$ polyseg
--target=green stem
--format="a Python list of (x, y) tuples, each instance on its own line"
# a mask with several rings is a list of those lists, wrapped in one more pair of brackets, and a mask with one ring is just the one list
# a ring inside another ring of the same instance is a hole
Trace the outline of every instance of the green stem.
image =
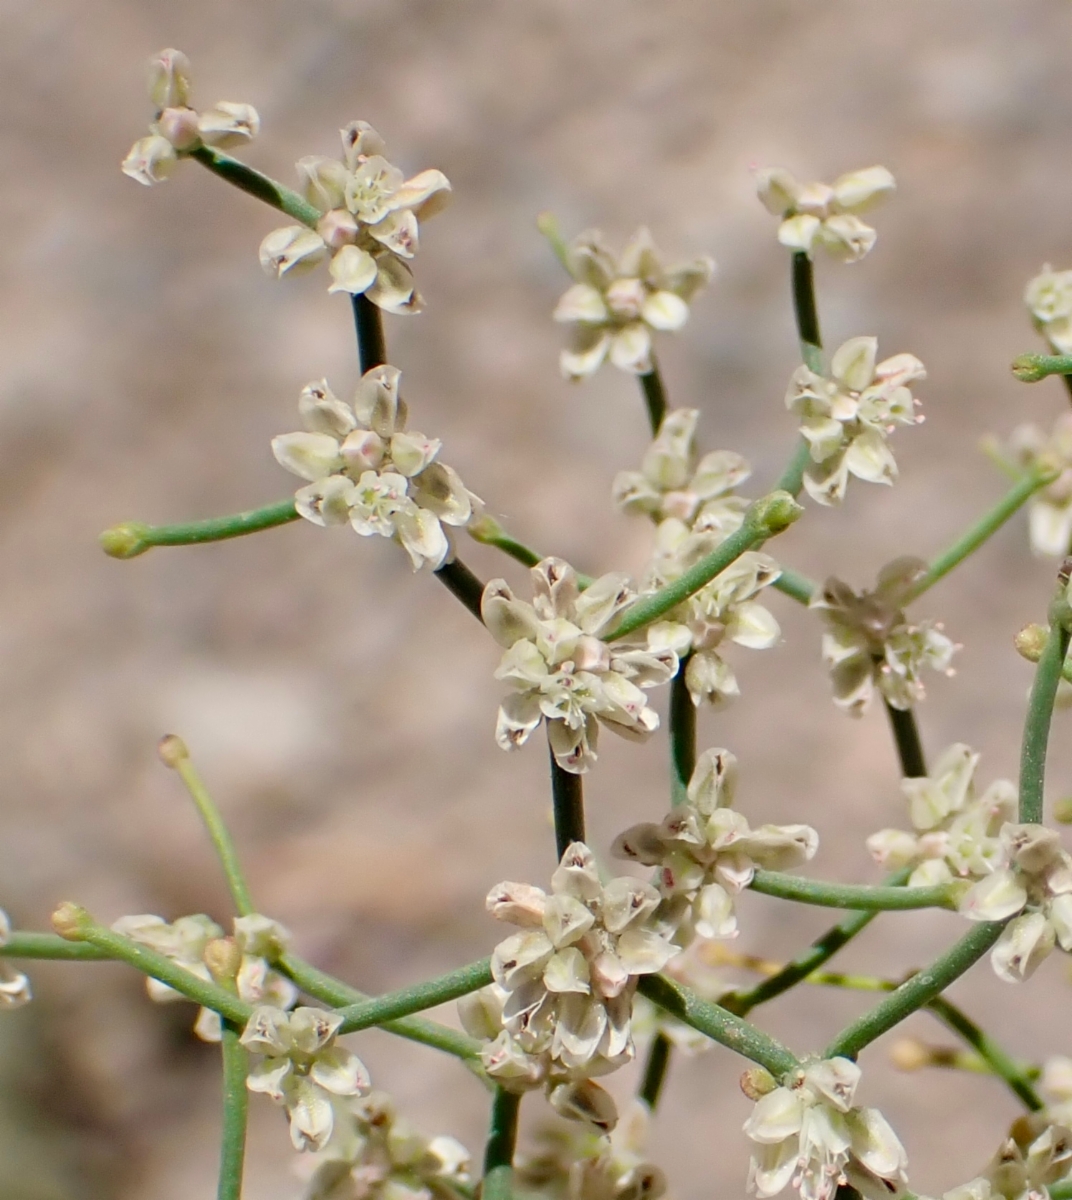
[(482, 1200), (512, 1200), (513, 1159), (517, 1140), (518, 1113), (521, 1096), (507, 1091), (501, 1087), (496, 1087), (493, 1097), (488, 1138), (485, 1151), (483, 1181), (481, 1191)]
[(955, 889), (946, 884), (926, 887), (874, 886), (822, 882), (773, 871), (757, 870), (750, 886), (752, 890), (766, 895), (811, 905), (869, 911), (898, 911), (937, 907), (954, 908), (956, 903)]
[[(1028, 704), (1022, 743), (1019, 786), (1019, 822), (1024, 823), (1041, 823), (1043, 819), (1043, 799), (1046, 756), (1054, 701), (1069, 645), (1069, 630), (1061, 619), (1053, 619), (1045, 645), (1038, 662)], [(1062, 583), (1059, 596), (1065, 591)], [(1055, 611), (1051, 616), (1060, 617)]]
[(315, 228), (322, 215), (320, 211), (297, 193), (258, 171), (220, 151), (206, 146), (201, 146), (191, 151), (189, 156), (195, 159), (221, 178), (311, 228)]
[(814, 273), (812, 260), (806, 253), (797, 251), (792, 255), (792, 287), (794, 311), (804, 364), (815, 373), (821, 374), (823, 369), (821, 348), (822, 344), (814, 283)]
[(999, 529), (1038, 491), (1054, 480), (1055, 473), (1035, 471), (1026, 475), (1015, 484), (995, 506), (943, 553), (934, 559), (923, 576), (914, 584), (905, 600), (905, 604), (919, 597), (973, 553)]
[(241, 1032), (224, 1023), (221, 1042), (223, 1066), (223, 1120), (218, 1192), (217, 1200), (237, 1200), (241, 1199), (248, 1110), (248, 1090), (246, 1084), (248, 1069), (248, 1053), (240, 1041)]
[(1003, 923), (980, 923), (932, 964), (912, 976), (887, 997), (841, 1032), (823, 1053), (826, 1058), (840, 1056), (855, 1058), (861, 1050), (914, 1012), (928, 1004), (974, 965), (996, 942), (1004, 927)]
[(1072, 1179), (1049, 1185), (1047, 1190), (1052, 1200), (1072, 1200)]
[[(507, 533), (496, 519), (486, 514), (469, 524), (467, 531), (474, 541), (495, 547), (523, 565), (530, 567), (535, 566), (547, 556), (520, 542)], [(586, 590), (593, 581), (592, 577), (578, 572), (577, 579), (580, 590)]]
[(363, 374), (370, 370), (387, 362), (386, 343), (381, 309), (364, 294), (352, 295), (352, 303), (358, 347), (360, 369)]
[[(321, 971), (293, 954), (282, 955), (274, 964), (281, 970), (306, 994), (334, 1008), (339, 1008), (366, 1003), (373, 998)], [(391, 1033), (444, 1052), (470, 1063), (479, 1058), (480, 1043), (462, 1033), (425, 1018), (410, 1016), (384, 1022), (381, 1028)]]
[(1072, 356), (1066, 355), (1027, 353), (1016, 358), (1011, 365), (1012, 372), (1021, 382), (1032, 383), (1040, 381), (1051, 375), (1060, 374), (1067, 378), (1072, 371)]
[(482, 621), (481, 610), (481, 601), (485, 585), (461, 560), (456, 557), (451, 561), (445, 564), (434, 572), (435, 576), (478, 620)]
[(0, 957), (42, 960), (75, 961), (112, 961), (115, 957), (93, 945), (83, 942), (71, 942), (55, 934), (19, 931), (12, 933), (0, 947)]
[(924, 778), (927, 773), (923, 748), (913, 709), (898, 709), (884, 700), (895, 742), (902, 774), (906, 778)]
[(586, 838), (582, 776), (561, 769), (551, 749), (550, 760), (554, 820), (557, 853), (559, 861), (573, 842), (585, 842)]
[(660, 1032), (655, 1035), (649, 1048), (642, 1081), (638, 1096), (651, 1112), (656, 1108), (668, 1071), (671, 1059), (672, 1045), (666, 1035)]
[(652, 361), (652, 367), (650, 371), (638, 377), (643, 393), (647, 409), (651, 431), (654, 436), (658, 434), (667, 411), (666, 391), (662, 380), (658, 365), (653, 356)]
[(776, 484), (776, 488), (797, 497), (802, 489), (804, 472), (810, 460), (810, 448), (807, 442), (801, 438), (788, 465)]
[(796, 601), (806, 606), (810, 604), (814, 594), (818, 591), (818, 585), (800, 574), (782, 567), (780, 575), (772, 586)]
[(353, 1003), (337, 1011), (343, 1019), (340, 1034), (358, 1031), (444, 1004), (489, 985), (492, 981), (489, 959), (485, 958), (430, 981), (421, 983), (383, 996)]
[(567, 272), (572, 275), (569, 259), (569, 250), (564, 238), (561, 233), (557, 217), (550, 210), (538, 214), (536, 221), (536, 227), (548, 240), (552, 250), (556, 257)]
[(779, 1080), (798, 1066), (798, 1060), (785, 1046), (719, 1005), (703, 999), (690, 989), (661, 975), (645, 975), (640, 978), (639, 991), (654, 1003), (675, 1017), (719, 1043), (761, 1065)]
[(99, 539), (103, 549), (110, 556), (122, 559), (135, 557), (156, 546), (172, 546), (211, 543), (249, 534), (290, 523), (300, 518), (292, 497), (288, 499), (262, 508), (199, 521), (161, 526), (152, 526), (136, 522), (121, 523), (104, 531)]
[(610, 642), (626, 636), (658, 619), (697, 592), (749, 550), (788, 528), (804, 511), (785, 493), (776, 491), (754, 503), (747, 511), (741, 528), (677, 579), (654, 592), (644, 596), (627, 609), (615, 630), (603, 640)]
[(688, 658), (680, 662), (678, 673), (671, 682), (669, 724), (671, 780), (671, 806), (677, 806), (686, 803), (688, 786), (696, 764), (696, 737), (697, 711), (685, 681)]

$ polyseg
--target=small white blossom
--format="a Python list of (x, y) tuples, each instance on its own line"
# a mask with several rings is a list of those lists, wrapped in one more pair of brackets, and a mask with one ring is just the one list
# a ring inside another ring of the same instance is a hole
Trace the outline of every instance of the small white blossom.
[(1034, 1113), (1017, 1121), (982, 1177), (966, 1187), (974, 1189), (963, 1200), (1049, 1200), (1049, 1186), (1067, 1179), (1072, 1168), (1072, 1131), (1062, 1124), (1052, 1123), (1048, 1113)]
[(607, 574), (581, 592), (574, 569), (559, 558), (547, 558), (530, 570), (535, 598), (531, 604), (516, 598), (504, 579), (491, 580), (484, 589), (481, 611), (486, 628), (505, 650), (495, 678), (505, 681), (511, 690), (499, 709), (496, 738), (500, 747), (509, 751), (525, 743), (542, 721), (547, 720), (550, 743), (559, 766), (575, 775), (585, 773), (596, 759), (598, 723), (625, 737), (643, 741), (658, 727), (658, 717), (647, 701), (645, 690), (670, 681), (678, 667), (677, 655), (671, 650), (651, 650), (619, 642), (607, 644), (599, 639), (612, 629), (615, 618), (635, 597), (624, 575)]
[(829, 578), (808, 606), (820, 613), (827, 627), (822, 640), (822, 656), (830, 671), (836, 706), (856, 717), (868, 709), (876, 689), (891, 706), (904, 711), (926, 695), (920, 672), (926, 668), (952, 675), (951, 659), (959, 647), (944, 634), (941, 624), (928, 620), (909, 622), (903, 610), (913, 586), (927, 568), (921, 560), (905, 557), (893, 561), (881, 570), (874, 591), (857, 593), (837, 578)]
[(364, 1095), (370, 1088), (369, 1075), (358, 1057), (334, 1042), (342, 1019), (341, 1015), (303, 1006), (289, 1013), (269, 1005), (254, 1010), (239, 1041), (253, 1053), (264, 1056), (248, 1071), (247, 1086), (250, 1091), (263, 1093), (287, 1109), (292, 1142), (297, 1150), (323, 1150), (334, 1128), (336, 1098)]
[(913, 867), (908, 886), (932, 886), (958, 879), (982, 879), (1004, 860), (999, 835), (1001, 828), (1016, 817), (1017, 790), (1008, 780), (995, 780), (980, 797), (975, 794), (974, 775), (980, 757), (965, 744), (954, 744), (943, 752), (927, 777), (902, 779), (901, 788), (909, 804), (909, 815), (915, 830), (883, 829), (866, 840), (873, 859), (886, 869)]
[(704, 938), (732, 938), (738, 934), (735, 899), (751, 882), (757, 868), (783, 870), (799, 866), (813, 857), (818, 847), (818, 833), (808, 825), (764, 825), (752, 830), (746, 818), (732, 807), (737, 777), (737, 759), (728, 750), (710, 749), (700, 756), (688, 785), (686, 802), (672, 809), (660, 824), (642, 823), (629, 828), (613, 842), (613, 855), (658, 868), (657, 884), (663, 901), (658, 916), (677, 931), (678, 940), (687, 945), (694, 935)]
[(580, 234), (566, 250), (566, 264), (575, 283), (561, 298), (553, 314), (554, 320), (575, 326), (571, 349), (562, 352), (560, 362), (564, 376), (576, 380), (592, 375), (608, 358), (617, 368), (644, 375), (652, 370), (652, 332), (679, 330), (688, 319), (690, 302), (712, 277), (715, 262), (705, 255), (690, 263), (664, 268), (647, 229), (640, 227), (627, 244), (617, 260), (603, 242), (600, 232), (593, 230)]
[[(0, 1009), (15, 1009), (31, 1001), (32, 995), (29, 979), (25, 974), (13, 969), (4, 959), (0, 957)], [(9, 942), (11, 934), (10, 920), (6, 912), (0, 909), (0, 948)]]
[(876, 166), (841, 175), (832, 185), (817, 182), (801, 185), (786, 169), (766, 168), (756, 172), (757, 194), (769, 212), (782, 218), (778, 233), (778, 242), (792, 250), (811, 255), (818, 245), (840, 262), (854, 262), (865, 256), (873, 246), (877, 237), (875, 230), (860, 219), (859, 214), (869, 210), (895, 189), (895, 180), (885, 167)]
[(897, 466), (886, 440), (898, 425), (911, 427), (923, 419), (915, 412), (920, 402), (914, 399), (908, 385), (926, 376), (921, 360), (910, 354), (899, 354), (877, 363), (877, 338), (856, 337), (843, 344), (832, 356), (829, 377), (821, 376), (803, 364), (794, 372), (786, 396), (786, 406), (800, 418), (802, 435), (809, 445), (810, 461), (804, 475), (804, 488), (820, 505), (837, 505), (843, 500), (849, 474), (868, 482), (890, 484), (897, 478)]
[(1034, 494), (1029, 502), (1029, 526), (1031, 547), (1036, 554), (1043, 556), (1064, 557), (1072, 550), (1072, 413), (1066, 412), (1058, 416), (1049, 435), (1035, 425), (1025, 424), (1014, 430), (1009, 443), (1009, 451), (1015, 464), (1025, 470), (1053, 470), (1059, 472), (1053, 481)]
[(804, 1200), (832, 1200), (839, 1186), (853, 1186), (865, 1196), (895, 1194), (905, 1189), (906, 1153), (892, 1128), (877, 1109), (856, 1107), (853, 1103), (861, 1069), (849, 1059), (839, 1057), (810, 1063), (794, 1074), (792, 1081), (760, 1097), (743, 1129), (756, 1144), (749, 1170), (749, 1189), (762, 1198), (777, 1194), (792, 1182)]
[(1024, 292), (1024, 302), (1030, 313), (1036, 328), (1048, 341), (1057, 354), (1072, 354), (1072, 270), (1055, 271), (1047, 263), (1040, 273), (1029, 282)]
[(259, 258), (266, 271), (280, 277), (291, 268), (290, 257), (280, 257), (279, 248), (301, 238), (304, 266), (314, 266), (330, 255), (331, 291), (365, 296), (383, 310), (395, 313), (415, 313), (423, 306), (407, 262), (418, 250), (419, 222), (442, 210), (452, 188), (442, 171), (428, 169), (409, 179), (385, 158), (384, 140), (364, 121), (355, 121), (342, 130), (343, 160), (312, 156), (298, 161), (299, 187), (305, 199), (322, 213), (315, 230), (294, 226), (272, 232), (263, 241)]
[(385, 364), (367, 371), (358, 385), (352, 407), (334, 396), (324, 379), (307, 385), (298, 401), (306, 431), (280, 435), (272, 440), (273, 453), (282, 466), (310, 483), (296, 492), (295, 507), (305, 519), (322, 526), (349, 524), (361, 536), (383, 535), (396, 541), (407, 551), (415, 570), (428, 563), (438, 570), (451, 550), (443, 525), (463, 526), (472, 514), (475, 497), (465, 488), (454, 469), (437, 460), (442, 443), (407, 428), (407, 407), (399, 395), (400, 371)]
[(1038, 1084), (1038, 1090), (1046, 1102), (1045, 1115), (1055, 1123), (1067, 1127), (1072, 1126), (1072, 1059), (1064, 1056), (1053, 1056), (1044, 1060)]
[(1006, 823), (998, 835), (1003, 856), (992, 872), (971, 886), (958, 901), (958, 911), (973, 921), (1008, 921), (991, 953), (991, 963), (998, 976), (1007, 982), (1021, 982), (1030, 977), (1057, 944), (1065, 952), (1072, 952), (1072, 857), (1061, 847), (1058, 833), (1041, 825)]

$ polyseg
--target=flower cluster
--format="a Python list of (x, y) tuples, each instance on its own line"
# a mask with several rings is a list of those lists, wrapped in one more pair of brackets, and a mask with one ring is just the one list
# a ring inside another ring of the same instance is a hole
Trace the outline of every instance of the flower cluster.
[(906, 557), (892, 561), (880, 571), (874, 591), (855, 593), (848, 585), (832, 576), (813, 597), (809, 607), (819, 611), (827, 626), (822, 638), (822, 656), (830, 671), (836, 706), (856, 717), (868, 709), (876, 688), (891, 707), (905, 711), (926, 695), (920, 673), (925, 667), (953, 675), (950, 663), (959, 646), (942, 633), (942, 624), (927, 620), (909, 622), (903, 610), (915, 583), (921, 578), (927, 566), (920, 560)]
[(696, 935), (705, 938), (733, 938), (738, 933), (734, 898), (752, 882), (757, 867), (778, 870), (793, 868), (812, 858), (818, 849), (817, 831), (806, 825), (764, 825), (752, 831), (745, 817), (732, 808), (737, 778), (737, 760), (728, 750), (710, 749), (701, 755), (687, 787), (687, 802), (674, 808), (660, 824), (644, 823), (633, 826), (617, 838), (611, 851), (618, 857), (658, 868), (657, 882), (662, 900), (659, 916), (685, 945)]
[(757, 1145), (749, 1169), (749, 1188), (762, 1198), (776, 1195), (792, 1182), (804, 1200), (832, 1200), (839, 1186), (851, 1186), (867, 1197), (901, 1191), (906, 1181), (906, 1153), (892, 1128), (878, 1110), (853, 1106), (861, 1071), (850, 1059), (839, 1057), (807, 1063), (788, 1083), (760, 1096), (743, 1130)]
[[(269, 966), (269, 962), (280, 954), (289, 940), (289, 932), (278, 922), (258, 914), (234, 918), (234, 938), (241, 955), (236, 981), (239, 997), (252, 1005), (266, 1004), (281, 1010), (291, 1009), (299, 993), (291, 981)], [(208, 944), (225, 936), (223, 929), (204, 913), (182, 917), (170, 924), (159, 916), (146, 914), (123, 917), (112, 924), (113, 930), (165, 956), (192, 974), (207, 981), (212, 978), (204, 957)], [(201, 1007), (193, 1031), (204, 1041), (219, 1042), (221, 1037), (221, 1019), (216, 1011)], [(145, 984), (150, 998), (161, 1003), (185, 1000), (184, 996), (167, 985), (148, 976)]]
[(459, 1200), (470, 1195), (469, 1153), (461, 1143), (447, 1135), (427, 1139), (396, 1115), (390, 1096), (376, 1091), (337, 1113), (332, 1137), (309, 1183), (304, 1200)]
[(1017, 807), (1017, 790), (1009, 780), (995, 780), (980, 797), (975, 795), (974, 776), (980, 757), (965, 744), (954, 744), (944, 751), (927, 777), (902, 779), (901, 788), (909, 804), (909, 814), (914, 830), (884, 829), (868, 838), (867, 847), (875, 861), (887, 869), (913, 867), (908, 886), (939, 885), (957, 879), (979, 880), (990, 874), (1003, 855), (999, 834), (1003, 826), (1015, 818)]
[(690, 263), (664, 268), (646, 227), (635, 232), (617, 260), (604, 244), (599, 231), (585, 231), (565, 249), (564, 263), (576, 283), (562, 296), (554, 312), (554, 320), (575, 325), (571, 349), (561, 352), (560, 365), (564, 376), (576, 380), (592, 375), (607, 358), (620, 369), (641, 375), (653, 371), (652, 332), (679, 330), (688, 319), (690, 301), (709, 281), (715, 268), (712, 258), (703, 255)]
[(769, 212), (782, 218), (778, 233), (778, 242), (794, 251), (811, 255), (818, 245), (839, 261), (854, 262), (865, 256), (874, 245), (877, 237), (875, 230), (860, 219), (859, 214), (867, 211), (889, 194), (896, 186), (892, 174), (884, 167), (876, 166), (841, 175), (832, 186), (819, 182), (802, 185), (786, 169), (768, 168), (756, 172), (757, 194)]
[(249, 1051), (264, 1056), (252, 1066), (246, 1080), (250, 1091), (266, 1094), (288, 1112), (292, 1142), (297, 1150), (321, 1150), (327, 1144), (335, 1124), (335, 1106), (338, 1099), (366, 1094), (371, 1084), (363, 1062), (345, 1048), (335, 1045), (335, 1037), (343, 1017), (310, 1007), (300, 1007), (289, 1013), (272, 1006), (260, 1006), (253, 1011), (240, 1040)]
[(812, 498), (822, 505), (837, 505), (842, 501), (850, 474), (866, 482), (890, 484), (897, 478), (897, 466), (886, 440), (896, 427), (916, 425), (924, 419), (915, 412), (920, 402), (912, 397), (908, 384), (926, 377), (924, 366), (914, 355), (903, 353), (877, 363), (877, 338), (867, 336), (853, 338), (841, 345), (831, 358), (829, 378), (801, 365), (792, 376), (786, 396), (786, 407), (799, 416), (801, 433), (808, 444), (811, 458), (804, 475), (804, 487)]
[(282, 466), (310, 483), (296, 492), (295, 505), (301, 516), (321, 526), (348, 524), (362, 536), (378, 535), (394, 539), (407, 551), (415, 570), (428, 563), (438, 570), (451, 550), (443, 525), (462, 526), (470, 519), (476, 498), (466, 489), (456, 471), (438, 460), (441, 442), (406, 429), (407, 409), (399, 394), (400, 371), (385, 364), (366, 372), (357, 386), (352, 407), (336, 397), (324, 380), (306, 385), (298, 402), (306, 431), (280, 435), (272, 440), (273, 453)]
[(260, 259), (265, 271), (278, 277), (311, 269), (330, 256), (331, 291), (365, 296), (382, 309), (394, 313), (417, 313), (422, 305), (408, 262), (418, 250), (419, 222), (444, 208), (451, 189), (447, 178), (440, 170), (428, 169), (409, 179), (384, 157), (386, 148), (382, 137), (364, 121), (354, 121), (341, 131), (343, 160), (310, 155), (297, 163), (302, 196), (322, 214), (314, 229), (301, 225), (286, 226), (269, 233), (260, 246)]
[(671, 650), (651, 650), (622, 643), (610, 645), (599, 639), (611, 629), (617, 616), (635, 597), (624, 575), (606, 574), (581, 592), (575, 570), (561, 559), (547, 558), (531, 569), (534, 597), (532, 605), (516, 598), (504, 579), (491, 580), (483, 590), (481, 617), (492, 636), (506, 649), (495, 677), (506, 682), (511, 690), (499, 709), (496, 737), (499, 746), (509, 751), (523, 745), (542, 720), (547, 720), (550, 743), (559, 766), (572, 773), (585, 773), (596, 759), (598, 723), (625, 737), (642, 741), (658, 727), (658, 716), (647, 702), (644, 690), (669, 682), (678, 669), (677, 655)]
[(959, 912), (975, 921), (1009, 921), (991, 952), (991, 963), (998, 976), (1008, 982), (1021, 982), (1028, 978), (1057, 945), (1067, 952), (1072, 951), (1072, 857), (1061, 847), (1059, 834), (1041, 825), (1006, 823), (999, 832), (1001, 856), (993, 870), (965, 892), (958, 902)]
[[(12, 969), (4, 960), (0, 958), (0, 1009), (13, 1009), (28, 1003), (32, 997), (29, 979), (24, 973)], [(11, 934), (10, 920), (6, 912), (0, 909), (0, 947), (9, 941)]]
[(1054, 271), (1047, 263), (1041, 272), (1028, 283), (1024, 295), (1024, 302), (1030, 313), (1036, 328), (1048, 341), (1055, 352), (1061, 354), (1072, 354), (1072, 271)]
[(248, 104), (222, 101), (209, 110), (199, 112), (189, 106), (190, 90), (190, 63), (186, 55), (176, 49), (165, 49), (152, 58), (149, 65), (149, 95), (156, 111), (149, 135), (135, 142), (122, 165), (123, 173), (145, 185), (163, 182), (172, 174), (180, 156), (187, 155), (203, 146), (226, 148), (246, 144), (259, 133), (260, 121), (256, 110)]
[(1064, 557), (1072, 548), (1072, 413), (1065, 412), (1058, 417), (1049, 435), (1035, 425), (1027, 424), (1017, 427), (1011, 436), (1008, 449), (1015, 465), (1026, 471), (1053, 470), (1059, 472), (1054, 480), (1032, 496), (1029, 506), (1029, 526), (1031, 546), (1035, 553), (1043, 556)]

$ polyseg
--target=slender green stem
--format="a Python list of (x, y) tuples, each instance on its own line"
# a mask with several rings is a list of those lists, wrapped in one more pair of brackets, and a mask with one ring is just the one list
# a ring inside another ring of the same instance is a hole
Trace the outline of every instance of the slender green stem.
[(521, 1096), (497, 1086), (493, 1095), (488, 1138), (485, 1151), (483, 1180), (481, 1192), (482, 1200), (512, 1200), (513, 1159), (517, 1140), (518, 1114)]
[(176, 770), (201, 817), (223, 869), (236, 910), (241, 917), (255, 912), (250, 892), (239, 862), (235, 845), (218, 809), (189, 756), (185, 743), (175, 735), (169, 735), (160, 743), (160, 753), (165, 764)]
[(877, 886), (844, 884), (818, 881), (773, 871), (757, 870), (750, 886), (753, 891), (779, 898), (818, 906), (870, 911), (898, 911), (937, 907), (954, 908), (956, 903), (956, 889), (946, 884), (926, 887)]
[(650, 1045), (638, 1096), (651, 1112), (656, 1108), (668, 1071), (671, 1059), (672, 1045), (669, 1039), (661, 1032), (655, 1035)]
[(686, 802), (688, 785), (696, 765), (696, 735), (697, 711), (685, 681), (688, 658), (681, 660), (678, 673), (671, 682), (669, 724), (671, 780), (671, 805), (677, 806)]
[(717, 1042), (763, 1066), (779, 1079), (799, 1065), (794, 1055), (782, 1044), (719, 1005), (703, 999), (690, 989), (661, 975), (647, 975), (640, 978), (639, 991), (664, 1010)]
[(360, 370), (364, 373), (387, 362), (386, 343), (381, 309), (363, 293), (351, 296), (359, 354)]
[(801, 437), (788, 465), (777, 482), (776, 488), (797, 497), (802, 489), (804, 472), (810, 460), (810, 448), (807, 442)]
[(773, 585), (778, 590), (805, 606), (809, 605), (814, 595), (819, 589), (817, 584), (798, 573), (783, 567), (780, 575)]
[(476, 619), (481, 620), (481, 601), (485, 585), (459, 558), (455, 557), (452, 561), (445, 564), (433, 573)]
[(450, 1002), (490, 984), (492, 980), (489, 959), (485, 958), (430, 981), (421, 983), (383, 996), (354, 1003), (338, 1010), (338, 1015), (344, 1019), (339, 1033), (355, 1032)]
[(950, 547), (934, 559), (923, 576), (912, 587), (904, 603), (919, 597), (973, 553), (999, 529), (1038, 491), (1054, 480), (1055, 473), (1035, 471), (1024, 476), (1002, 497), (1000, 501)]
[[(523, 565), (530, 567), (535, 566), (547, 556), (512, 537), (495, 518), (486, 514), (469, 524), (467, 530), (470, 536), (479, 543), (495, 547)], [(592, 577), (578, 572), (577, 579), (580, 590), (586, 590), (593, 581)]]
[(558, 765), (551, 748), (550, 761), (554, 822), (557, 854), (560, 861), (568, 846), (575, 842), (585, 842), (586, 838), (582, 776), (566, 771)]
[(638, 376), (646, 404), (652, 435), (657, 435), (665, 417), (667, 409), (667, 402), (666, 393), (658, 365), (653, 356), (651, 371)]
[(626, 636), (656, 620), (698, 591), (749, 550), (788, 528), (804, 511), (785, 493), (776, 491), (753, 504), (747, 511), (741, 528), (729, 537), (676, 580), (637, 601), (627, 609), (616, 628), (605, 640), (613, 641)]
[(884, 700), (894, 738), (902, 773), (905, 778), (921, 778), (926, 776), (927, 772), (924, 753), (917, 723), (913, 709), (898, 709)]
[(974, 1049), (992, 1072), (1004, 1080), (1030, 1111), (1040, 1111), (1044, 1106), (1026, 1073), (1024, 1065), (1017, 1062), (979, 1026), (956, 1006), (941, 996), (937, 996), (926, 1006), (933, 1014)]
[(248, 1053), (240, 1041), (240, 1031), (224, 1023), (221, 1042), (223, 1066), (223, 1117), (221, 1151), (217, 1200), (241, 1200), (248, 1111), (248, 1090), (246, 1084), (248, 1069)]
[[(373, 998), (321, 971), (293, 954), (287, 954), (280, 957), (275, 963), (304, 993), (334, 1008), (340, 1008), (369, 1002)], [(381, 1028), (391, 1033), (444, 1052), (463, 1060), (470, 1065), (479, 1057), (480, 1043), (462, 1033), (425, 1018), (410, 1016), (384, 1022)]]
[(1003, 923), (980, 923), (930, 965), (911, 977), (873, 1008), (843, 1030), (824, 1052), (824, 1057), (841, 1056), (855, 1058), (861, 1050), (914, 1012), (928, 1004), (974, 965), (994, 945), (1003, 930)]
[(322, 215), (320, 211), (297, 193), (258, 171), (220, 151), (206, 146), (201, 146), (190, 152), (189, 156), (195, 159), (221, 178), (311, 228), (315, 228)]
[(1036, 668), (1035, 676), (1029, 699), (1022, 743), (1019, 786), (1019, 822), (1024, 823), (1041, 823), (1043, 819), (1043, 799), (1046, 756), (1054, 701), (1069, 645), (1069, 630), (1062, 620), (1052, 620), (1046, 642)]
[(25, 959), (69, 961), (112, 961), (115, 957), (93, 945), (82, 942), (71, 942), (55, 934), (19, 931), (12, 933), (0, 947), (0, 957)]
[(1067, 355), (1027, 353), (1016, 358), (1011, 365), (1012, 374), (1022, 382), (1031, 383), (1040, 381), (1051, 375), (1059, 374), (1067, 378), (1072, 372), (1072, 356)]
[(300, 518), (292, 497), (288, 499), (262, 508), (199, 521), (160, 526), (152, 526), (136, 522), (121, 523), (104, 531), (99, 539), (104, 552), (115, 558), (128, 559), (139, 555), (156, 546), (192, 545), (221, 541), (290, 523)]
[(822, 343), (814, 283), (813, 262), (805, 252), (795, 252), (792, 257), (792, 287), (794, 311), (804, 362), (814, 372), (821, 373), (823, 368), (821, 351)]

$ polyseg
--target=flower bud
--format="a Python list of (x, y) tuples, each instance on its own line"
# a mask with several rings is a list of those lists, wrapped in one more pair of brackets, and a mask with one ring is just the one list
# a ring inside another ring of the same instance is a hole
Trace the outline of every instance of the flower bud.
[(1040, 658), (1048, 637), (1048, 631), (1044, 626), (1037, 624), (1028, 624), (1016, 636), (1014, 642), (1017, 652), (1029, 662), (1037, 663)]
[(123, 173), (146, 186), (165, 181), (172, 174), (178, 159), (175, 148), (167, 138), (157, 134), (153, 134), (139, 140), (134, 144), (121, 165)]
[(165, 736), (159, 741), (157, 749), (159, 757), (165, 766), (174, 769), (189, 757), (188, 749), (184, 741), (177, 735), (171, 734)]
[(782, 532), (800, 518), (804, 511), (803, 507), (785, 490), (777, 490), (753, 503), (746, 514), (746, 520), (753, 528), (767, 536), (773, 536)]
[(756, 1066), (745, 1071), (740, 1077), (739, 1084), (741, 1090), (747, 1098), (753, 1101), (757, 1101), (777, 1088), (778, 1084), (772, 1075), (764, 1068)]
[(342, 246), (355, 243), (360, 226), (355, 217), (344, 208), (336, 208), (327, 212), (318, 223), (316, 229), (328, 247), (333, 251), (339, 250)]
[(1053, 812), (1054, 819), (1058, 822), (1064, 824), (1072, 824), (1072, 797), (1065, 797), (1056, 801), (1054, 805)]
[(211, 939), (205, 946), (202, 957), (204, 963), (213, 979), (219, 984), (234, 984), (242, 961), (242, 951), (233, 937)]
[(889, 1053), (890, 1062), (899, 1070), (906, 1072), (916, 1071), (932, 1065), (934, 1058), (931, 1048), (916, 1038), (905, 1038), (897, 1041), (891, 1046)]
[(610, 1133), (617, 1123), (618, 1117), (615, 1102), (607, 1091), (590, 1079), (582, 1079), (575, 1082), (560, 1084), (551, 1089), (548, 1098), (551, 1105), (560, 1115), (568, 1119), (581, 1121), (604, 1133)]
[(300, 274), (315, 267), (327, 255), (327, 248), (321, 237), (314, 231), (299, 225), (292, 225), (275, 230), (268, 234), (261, 244), (259, 254), (261, 265), (266, 272), (280, 278), (289, 273)]
[(99, 535), (100, 544), (105, 553), (112, 557), (126, 559), (140, 555), (150, 548), (150, 543), (145, 540), (149, 530), (148, 526), (138, 523), (128, 522), (107, 529)]
[(485, 513), (478, 518), (470, 522), (467, 527), (469, 535), (476, 541), (482, 544), (494, 544), (505, 536), (505, 531), (500, 523), (489, 514)]
[(174, 107), (163, 110), (154, 127), (159, 134), (168, 140), (177, 151), (185, 151), (191, 149), (200, 139), (198, 114), (192, 109), (184, 107)]
[(260, 119), (256, 109), (249, 104), (221, 101), (200, 115), (198, 127), (202, 140), (209, 146), (227, 148), (247, 144), (260, 132)]
[(1024, 383), (1034, 383), (1046, 378), (1049, 373), (1046, 367), (1045, 356), (1031, 353), (1027, 353), (1019, 356), (1011, 363), (1010, 368), (1015, 378)]
[(187, 56), (177, 49), (169, 48), (161, 51), (149, 61), (148, 97), (158, 110), (175, 107), (185, 106), (189, 103), (190, 75), (191, 64)]
[(51, 921), (53, 928), (58, 935), (67, 940), (74, 941), (83, 941), (86, 926), (92, 922), (90, 915), (84, 908), (71, 902), (63, 902), (52, 914)]
[(385, 446), (382, 438), (373, 431), (357, 429), (348, 435), (341, 446), (341, 455), (348, 469), (354, 472), (360, 472), (377, 469), (383, 461)]

